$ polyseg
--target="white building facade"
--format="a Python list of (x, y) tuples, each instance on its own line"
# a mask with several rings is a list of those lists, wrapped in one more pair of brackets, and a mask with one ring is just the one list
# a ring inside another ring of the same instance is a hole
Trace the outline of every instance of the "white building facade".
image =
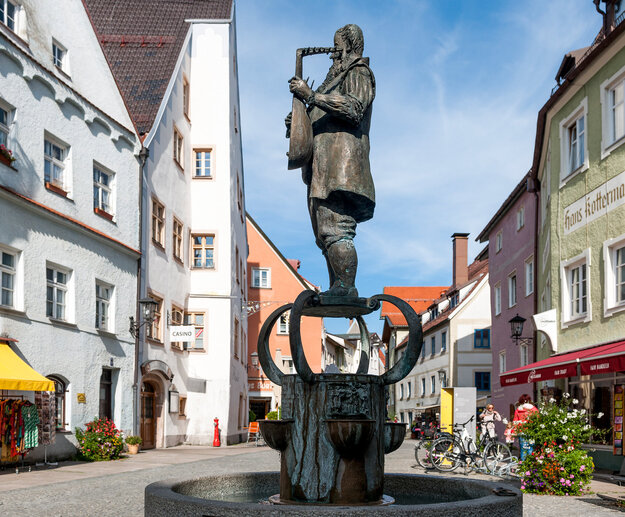
[[(10, 149), (15, 159), (10, 165), (0, 162), (0, 240), (2, 287), (0, 306), (0, 335), (11, 339), (11, 348), (36, 370), (56, 382), (56, 439), (48, 448), (48, 458), (68, 456), (75, 452), (73, 430), (98, 416), (110, 418), (127, 434), (132, 431), (132, 386), (135, 346), (128, 329), (128, 317), (135, 313), (139, 251), (138, 206), (140, 177), (137, 157), (141, 144), (81, 1), (77, 0), (40, 1), (14, 0), (5, 3), (0, 26), (0, 143)], [(0, 393), (0, 397), (18, 395), (34, 400), (33, 393)], [(44, 456), (42, 446), (32, 452), (33, 460)]]

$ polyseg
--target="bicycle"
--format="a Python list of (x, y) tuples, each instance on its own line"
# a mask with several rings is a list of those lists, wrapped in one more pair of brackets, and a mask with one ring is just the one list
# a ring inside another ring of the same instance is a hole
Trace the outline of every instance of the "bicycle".
[(443, 436), (451, 436), (450, 434), (444, 431), (438, 431), (429, 437), (422, 435), (422, 437), (415, 447), (414, 451), (416, 460), (418, 465), (426, 470), (434, 468), (432, 464), (430, 456), (431, 456), (432, 445), (434, 441)]
[(494, 474), (500, 463), (504, 463), (506, 459), (512, 456), (507, 446), (498, 442), (495, 438), (488, 436), (483, 452), (479, 450), (466, 428), (468, 424), (474, 420), (475, 416), (472, 416), (466, 423), (454, 425), (454, 435), (441, 437), (432, 444), (430, 456), (433, 466), (440, 471), (453, 471), (463, 464), (466, 471), (474, 470), (487, 473)]

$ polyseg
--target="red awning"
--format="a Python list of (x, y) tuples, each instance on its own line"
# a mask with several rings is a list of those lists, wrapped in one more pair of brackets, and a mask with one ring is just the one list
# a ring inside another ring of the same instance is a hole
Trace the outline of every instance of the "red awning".
[(575, 376), (578, 374), (576, 366), (580, 363), (581, 375), (590, 375), (618, 371), (625, 371), (625, 340), (562, 354), (555, 355), (543, 360), (500, 374), (500, 382), (502, 386), (507, 386)]

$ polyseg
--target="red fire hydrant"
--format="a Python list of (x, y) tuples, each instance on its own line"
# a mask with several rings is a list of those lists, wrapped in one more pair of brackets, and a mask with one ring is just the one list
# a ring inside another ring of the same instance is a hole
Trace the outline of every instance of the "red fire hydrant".
[(220, 443), (219, 430), (218, 426), (219, 422), (218, 418), (214, 418), (214, 434), (213, 447), (220, 447)]

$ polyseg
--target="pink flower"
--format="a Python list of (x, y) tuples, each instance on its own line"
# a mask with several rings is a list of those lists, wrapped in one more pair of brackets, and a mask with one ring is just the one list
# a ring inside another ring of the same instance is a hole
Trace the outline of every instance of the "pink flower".
[(583, 472), (585, 470), (586, 466), (584, 465), (583, 464), (580, 468), (580, 472)]
[(564, 478), (560, 478), (560, 483), (562, 484), (566, 483), (565, 482)]
[(560, 467), (560, 471), (564, 471), (565, 470), (564, 467)]
[(569, 479), (573, 479), (574, 477), (574, 476), (572, 473), (569, 477), (571, 478)]
[(524, 484), (523, 486), (522, 484), (520, 487), (521, 490), (524, 490), (525, 488)]
[(527, 476), (531, 476), (529, 475), (531, 474), (529, 470), (525, 472), (526, 477)]

